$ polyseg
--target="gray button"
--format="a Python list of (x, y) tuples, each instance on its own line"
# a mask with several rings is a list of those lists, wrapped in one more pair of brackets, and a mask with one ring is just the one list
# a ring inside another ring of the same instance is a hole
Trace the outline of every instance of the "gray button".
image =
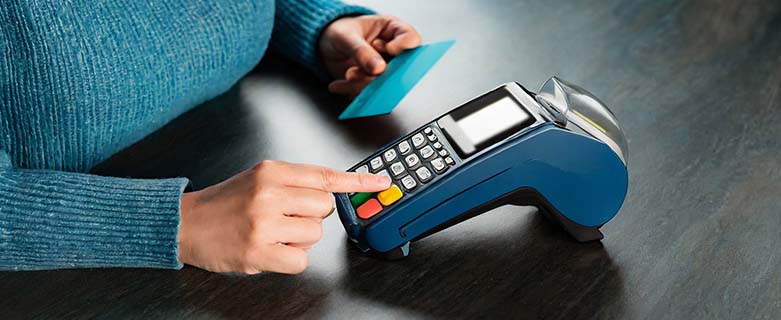
[(411, 175), (408, 175), (401, 179), (401, 182), (406, 191), (412, 191), (417, 185), (416, 181), (415, 180)]
[(385, 176), (390, 177), (390, 176), (387, 170), (381, 170), (381, 171), (376, 174), (378, 175)]
[(449, 156), (445, 158), (445, 162), (449, 165), (451, 166), (454, 165), (454, 160), (450, 157)]
[(370, 164), (372, 171), (375, 171), (379, 169), (383, 166), (383, 162), (381, 158), (381, 157), (378, 156), (370, 161)]
[(405, 170), (404, 165), (400, 162), (395, 162), (397, 163), (393, 163), (390, 167), (391, 171), (392, 172), (394, 176), (398, 176), (405, 172)]
[(448, 154), (448, 151), (443, 149), (442, 151), (441, 149), (438, 153), (439, 155), (443, 157), (448, 156), (449, 152)]
[(419, 148), (423, 146), (424, 145), (426, 141), (423, 135), (424, 134), (418, 133), (414, 135), (413, 135), (411, 139), (412, 143), (415, 148)]
[(399, 143), (398, 148), (400, 153), (403, 155), (407, 154), (410, 150), (410, 147), (409, 142), (405, 141)]
[(363, 165), (355, 169), (355, 172), (360, 173), (368, 173), (368, 169), (367, 165)]
[(440, 174), (447, 170), (448, 166), (447, 166), (442, 158), (437, 158), (431, 161), (432, 168), (436, 171), (436, 172)]
[(396, 151), (393, 149), (388, 149), (384, 154), (385, 161), (389, 163), (396, 159), (397, 155)]
[(437, 142), (433, 144), (433, 147), (438, 150), (443, 148), (442, 144), (439, 142)]
[(405, 160), (406, 163), (409, 168), (413, 169), (420, 165), (420, 161), (417, 155), (415, 154), (411, 154), (406, 157)]
[(432, 133), (433, 132), (431, 128), (429, 127), (428, 127), (424, 129), (424, 133), (427, 134), (427, 135)]
[(432, 134), (433, 135), (428, 135), (428, 140), (432, 142), (436, 141), (437, 140), (437, 136)]
[(432, 179), (432, 175), (428, 168), (424, 167), (420, 167), (422, 168), (418, 168), (415, 172), (419, 180), (423, 183), (430, 181)]
[(427, 146), (420, 150), (420, 152), (421, 156), (425, 159), (428, 159), (435, 155), (433, 148), (432, 150), (431, 146)]

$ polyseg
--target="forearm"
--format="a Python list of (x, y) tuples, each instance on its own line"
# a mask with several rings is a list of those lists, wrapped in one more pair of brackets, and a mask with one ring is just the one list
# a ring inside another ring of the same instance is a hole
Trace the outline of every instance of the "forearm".
[(85, 174), (40, 170), (15, 169), (7, 165), (0, 168), (0, 269), (23, 270), (99, 267), (134, 267), (181, 268), (178, 258), (178, 237), (180, 196), (189, 181), (183, 178), (148, 180), (105, 177)]

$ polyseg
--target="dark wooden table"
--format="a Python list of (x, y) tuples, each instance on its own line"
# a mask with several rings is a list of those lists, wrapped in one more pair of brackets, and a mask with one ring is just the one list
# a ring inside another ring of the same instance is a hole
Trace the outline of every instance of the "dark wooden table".
[(364, 1), (378, 11), (397, 15), (418, 27), (426, 42), (456, 38), (456, 45), (390, 116), (340, 122), (335, 119), (345, 102), (329, 95), (310, 75), (280, 59), (267, 58), (258, 69), (223, 96), (196, 109), (94, 170), (102, 174), (139, 177), (187, 176), (201, 189), (267, 158), (347, 168), (383, 144), (502, 82), (517, 81), (535, 91), (551, 74), (585, 86), (611, 106), (629, 136), (630, 191), (621, 212), (602, 229), (606, 236), (601, 243), (578, 244), (528, 207), (503, 207), (413, 244), (411, 257), (393, 263), (367, 257), (349, 247), (337, 217), (326, 219), (324, 240), (310, 252), (311, 267), (302, 275), (225, 276), (187, 267), (180, 271), (129, 269), (0, 272), (0, 318), (176, 318), (197, 319), (292, 318), (511, 318), (598, 319), (772, 319), (781, 315), (781, 116), (781, 3), (776, 0), (739, 2), (723, 0), (673, 1), (603, 1), (588, 3), (537, 1)]

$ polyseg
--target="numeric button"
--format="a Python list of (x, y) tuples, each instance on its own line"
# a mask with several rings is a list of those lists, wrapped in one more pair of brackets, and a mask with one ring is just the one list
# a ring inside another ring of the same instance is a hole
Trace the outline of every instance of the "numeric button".
[(397, 163), (393, 163), (390, 167), (392, 173), (394, 177), (397, 177), (404, 173), (405, 171), (404, 165), (400, 162), (395, 162)]
[(431, 146), (426, 146), (420, 150), (420, 152), (421, 156), (425, 159), (428, 159), (432, 157), (435, 153)]
[(442, 158), (437, 158), (431, 161), (431, 165), (435, 172), (439, 174), (443, 173), (444, 172), (448, 169), (448, 167)]
[(395, 150), (391, 148), (392, 149), (387, 150), (384, 154), (385, 161), (389, 163), (395, 160), (397, 156), (397, 154)]
[(402, 185), (407, 192), (409, 192), (415, 189), (417, 185), (417, 183), (414, 178), (410, 175), (408, 175), (401, 179), (401, 181)]
[(375, 172), (381, 168), (382, 168), (383, 164), (382, 158), (378, 156), (370, 161), (370, 165), (373, 172)]
[(367, 165), (363, 165), (355, 169), (355, 172), (360, 173), (368, 173), (368, 169)]
[(415, 172), (418, 178), (422, 183), (426, 183), (432, 179), (432, 175), (428, 168), (424, 167), (420, 167), (422, 168), (418, 168)]
[(414, 135), (413, 135), (411, 139), (413, 146), (418, 149), (422, 147), (426, 142), (426, 140), (422, 133), (418, 133)]
[(402, 142), (398, 144), (398, 148), (399, 152), (403, 155), (406, 155), (410, 150), (410, 146), (409, 142), (405, 140), (405, 141)]
[(408, 155), (405, 159), (405, 163), (406, 163), (408, 168), (412, 169), (416, 168), (420, 165), (420, 161), (417, 155), (415, 154), (410, 154), (412, 155)]
[(450, 157), (449, 156), (445, 158), (445, 162), (450, 166), (454, 165), (455, 164), (454, 160)]

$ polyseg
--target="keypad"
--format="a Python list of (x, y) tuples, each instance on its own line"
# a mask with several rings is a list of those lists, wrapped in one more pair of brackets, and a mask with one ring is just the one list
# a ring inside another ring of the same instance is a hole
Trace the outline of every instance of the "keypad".
[(427, 127), (422, 130), (383, 151), (377, 156), (355, 169), (356, 172), (372, 172), (379, 175), (389, 176), (393, 182), (389, 188), (383, 191), (375, 193), (369, 193), (361, 192), (350, 195), (351, 204), (361, 219), (369, 219), (378, 214), (385, 208), (394, 204), (423, 185), (432, 181), (438, 175), (443, 174), (456, 163), (443, 144), (444, 139), (440, 139), (441, 132), (431, 127)]

